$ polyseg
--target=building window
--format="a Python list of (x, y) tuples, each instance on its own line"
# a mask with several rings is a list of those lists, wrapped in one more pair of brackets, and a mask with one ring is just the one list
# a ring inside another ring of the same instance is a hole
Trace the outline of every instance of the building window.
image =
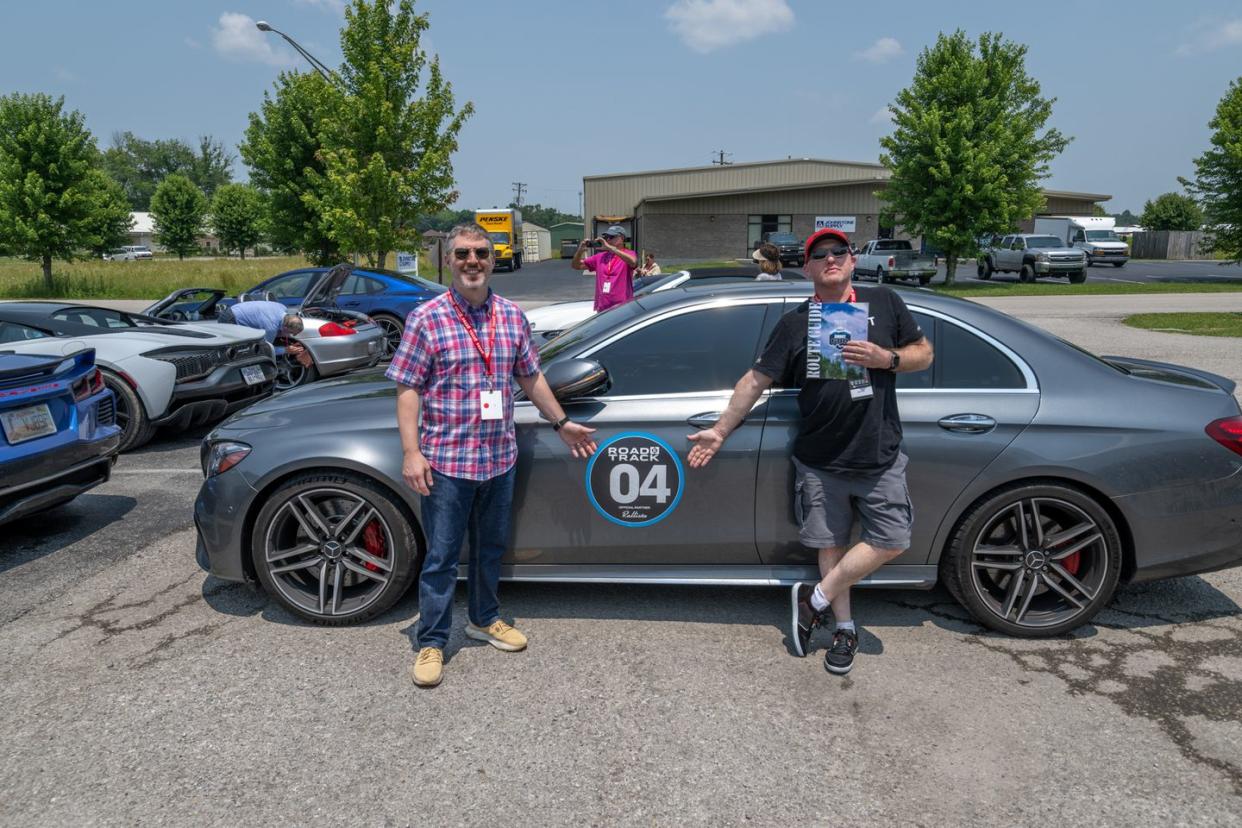
[(762, 241), (764, 234), (775, 232), (792, 232), (792, 215), (764, 214), (760, 215), (749, 215), (748, 220), (747, 252), (754, 250)]

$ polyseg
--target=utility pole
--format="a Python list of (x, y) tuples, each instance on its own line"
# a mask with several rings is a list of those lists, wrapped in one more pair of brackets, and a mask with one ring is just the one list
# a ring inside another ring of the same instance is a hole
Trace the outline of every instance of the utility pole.
[(578, 213), (581, 218), (585, 219), (584, 213), (583, 200), (583, 191), (580, 190), (578, 193), (579, 207)]
[(722, 166), (731, 165), (733, 162), (726, 160), (726, 156), (731, 157), (732, 153), (726, 153), (722, 148), (721, 150), (713, 151), (713, 157), (712, 164)]
[(519, 209), (522, 205), (522, 200), (523, 194), (527, 187), (526, 183), (522, 182), (513, 182), (513, 186), (515, 193), (515, 203)]

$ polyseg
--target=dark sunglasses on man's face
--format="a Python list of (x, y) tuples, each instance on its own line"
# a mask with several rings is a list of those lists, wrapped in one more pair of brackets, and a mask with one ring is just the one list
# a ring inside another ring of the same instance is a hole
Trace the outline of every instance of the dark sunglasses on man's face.
[(481, 247), (477, 248), (455, 248), (453, 251), (455, 258), (460, 261), (466, 261), (472, 251), (478, 260), (483, 261), (488, 259), (490, 255), (490, 248), (486, 247)]
[(832, 247), (819, 247), (810, 254), (810, 258), (814, 260), (822, 260), (830, 255), (835, 259), (840, 259), (851, 254), (851, 248), (847, 246), (836, 246)]

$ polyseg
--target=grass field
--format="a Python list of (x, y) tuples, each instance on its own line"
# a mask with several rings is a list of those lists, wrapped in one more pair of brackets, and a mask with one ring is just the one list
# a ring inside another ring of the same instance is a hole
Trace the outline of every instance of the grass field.
[[(183, 260), (160, 258), (143, 261), (109, 262), (90, 260), (69, 263), (53, 262), (53, 291), (45, 288), (39, 264), (12, 258), (0, 258), (0, 298), (115, 299), (160, 299), (178, 289), (192, 287), (221, 287), (232, 293), (243, 291), (265, 279), (285, 271), (309, 265), (301, 255), (240, 260), (235, 258), (198, 258)], [(435, 273), (424, 256), (420, 261), (420, 274)]]
[(1242, 337), (1242, 313), (1197, 312), (1199, 313), (1153, 313), (1132, 315), (1124, 319), (1123, 323), (1132, 327), (1156, 331), (1189, 334), (1205, 336)]

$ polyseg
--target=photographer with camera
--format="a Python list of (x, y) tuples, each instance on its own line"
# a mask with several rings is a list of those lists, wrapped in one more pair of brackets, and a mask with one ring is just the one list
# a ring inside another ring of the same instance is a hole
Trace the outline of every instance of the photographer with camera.
[[(626, 234), (624, 228), (618, 225), (611, 225), (598, 239), (584, 239), (580, 244), (571, 263), (572, 268), (579, 271), (594, 271), (596, 279), (594, 308), (597, 312), (630, 301), (633, 297), (633, 276), (638, 264), (636, 253), (625, 248)], [(603, 251), (589, 256), (584, 255), (590, 248), (599, 248)]]

